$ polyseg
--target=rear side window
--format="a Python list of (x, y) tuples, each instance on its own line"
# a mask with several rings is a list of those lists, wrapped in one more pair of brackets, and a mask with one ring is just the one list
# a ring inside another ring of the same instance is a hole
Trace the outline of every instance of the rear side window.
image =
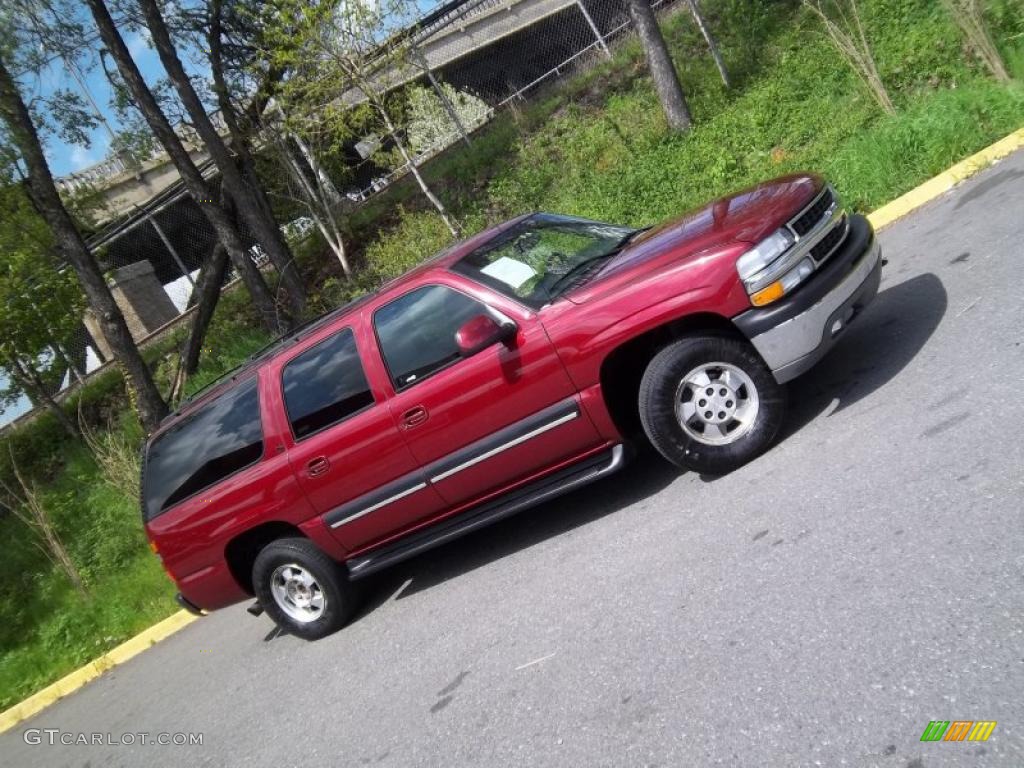
[(313, 434), (350, 416), (374, 403), (356, 346), (353, 331), (346, 329), (299, 355), (284, 368), (283, 377), (284, 398), (293, 433), (297, 439)]
[(408, 387), (459, 359), (460, 355), (455, 339), (456, 331), (468, 320), (487, 311), (484, 305), (455, 290), (439, 285), (432, 285), (415, 290), (382, 307), (374, 314), (374, 323), (381, 350), (396, 389)]
[(259, 460), (263, 453), (263, 440), (259, 409), (256, 378), (253, 378), (204, 406), (196, 413), (157, 438), (148, 448), (143, 491), (144, 514), (147, 520), (153, 519), (165, 510)]

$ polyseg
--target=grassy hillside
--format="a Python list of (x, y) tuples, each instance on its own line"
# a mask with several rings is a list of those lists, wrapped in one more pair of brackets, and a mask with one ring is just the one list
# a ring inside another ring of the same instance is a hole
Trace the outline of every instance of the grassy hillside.
[[(700, 38), (685, 14), (670, 15), (663, 23), (694, 112), (695, 128), (685, 136), (668, 135), (635, 41), (620, 43), (611, 62), (603, 62), (543, 93), (516, 112), (506, 112), (475, 136), (472, 149), (450, 152), (428, 165), (427, 174), (469, 232), (525, 210), (544, 209), (638, 225), (657, 221), (740, 186), (801, 168), (823, 172), (854, 207), (866, 211), (896, 196), (958, 160), (1024, 124), (1024, 87), (994, 84), (965, 51), (960, 34), (935, 0), (861, 0), (866, 30), (899, 114), (886, 117), (827, 41), (815, 20), (795, 3), (760, 0), (705, 0), (704, 6), (735, 81), (732, 90), (724, 89)], [(123, 448), (99, 463), (86, 446), (69, 443), (46, 415), (4, 442), (39, 486), (41, 496), (86, 580), (91, 595), (83, 601), (31, 543), (23, 525), (9, 516), (0, 519), (0, 538), (8, 543), (0, 567), (0, 704), (2, 709), (174, 610), (171, 586), (146, 548), (136, 498), (110, 463), (130, 463), (139, 437), (115, 375), (93, 385), (80, 398), (91, 421), (111, 424), (110, 439)], [(361, 274), (352, 284), (340, 280), (326, 251), (313, 243), (301, 260), (320, 290), (316, 303), (323, 309), (404, 270), (447, 244), (451, 236), (410, 184), (401, 184), (362, 210), (349, 224)], [(251, 323), (243, 297), (228, 294), (220, 305), (196, 387), (246, 356), (267, 340)], [(990, 23), (1016, 79), (1024, 78), (1024, 18), (1017, 0), (991, 2)], [(9, 453), (0, 445), (0, 464)]]
[[(540, 98), (527, 111), (503, 117), (476, 139), (473, 149), (442, 158), (429, 169), (431, 177), (470, 231), (526, 210), (544, 209), (637, 225), (655, 222), (742, 186), (802, 168), (823, 172), (855, 208), (869, 211), (1024, 123), (1024, 88), (1019, 82), (1007, 88), (994, 83), (964, 51), (959, 31), (935, 0), (861, 0), (864, 23), (880, 69), (899, 114), (886, 117), (832, 46), (815, 19), (795, 3), (767, 3), (750, 0), (705, 3), (735, 83), (731, 91), (724, 88), (696, 30), (684, 14), (671, 15), (663, 24), (694, 114), (695, 128), (685, 136), (669, 135), (645, 71), (640, 46), (631, 39), (618, 47), (613, 62), (603, 63)], [(444, 245), (449, 237), (408, 186), (380, 205), (393, 210), (396, 201), (410, 208), (365, 247), (366, 266), (376, 274), (395, 274)], [(1007, 0), (992, 7), (993, 29), (1018, 80), (1024, 76), (1024, 16)]]

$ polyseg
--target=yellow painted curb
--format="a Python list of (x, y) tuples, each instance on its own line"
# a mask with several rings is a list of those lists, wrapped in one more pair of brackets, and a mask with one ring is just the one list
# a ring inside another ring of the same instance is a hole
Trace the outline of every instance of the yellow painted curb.
[(113, 667), (126, 661), (196, 620), (197, 616), (182, 610), (152, 626), (114, 648), (110, 651), (45, 688), (0, 714), (0, 734), (36, 714), (61, 698), (75, 691)]
[[(180, 611), (118, 646), (102, 656), (54, 683), (0, 714), (0, 734), (37, 713), (61, 698), (75, 691), (113, 667), (124, 662), (193, 622), (197, 617), (185, 611)], [(876, 230), (888, 225), (948, 191), (961, 182), (1015, 151), (1024, 147), (1024, 127), (971, 156), (898, 198), (869, 214), (868, 218)]]
[(1024, 127), (960, 162), (938, 175), (868, 215), (868, 219), (876, 230), (889, 224), (945, 193), (961, 182), (983, 170), (998, 160), (1024, 147)]

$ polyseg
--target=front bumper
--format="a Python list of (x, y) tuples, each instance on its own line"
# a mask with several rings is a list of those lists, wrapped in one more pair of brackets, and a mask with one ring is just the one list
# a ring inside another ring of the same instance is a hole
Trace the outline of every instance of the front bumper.
[(764, 359), (779, 383), (784, 383), (804, 373), (826, 354), (846, 328), (877, 294), (881, 276), (881, 252), (870, 224), (862, 215), (850, 216), (850, 225), (846, 240), (810, 280), (791, 295), (768, 307), (748, 310), (734, 318), (735, 325), (744, 333)]

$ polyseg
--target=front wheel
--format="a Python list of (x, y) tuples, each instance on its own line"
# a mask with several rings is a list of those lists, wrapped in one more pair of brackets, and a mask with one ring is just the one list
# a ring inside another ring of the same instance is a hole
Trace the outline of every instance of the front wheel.
[(778, 432), (785, 415), (785, 390), (776, 381), (760, 357), (746, 342), (726, 337), (694, 337), (678, 341), (662, 349), (650, 362), (642, 378), (639, 399), (640, 416), (645, 432), (657, 450), (669, 461), (681, 467), (708, 474), (723, 474), (737, 468), (766, 450)]
[(253, 566), (253, 587), (260, 604), (277, 625), (294, 635), (310, 640), (319, 639), (341, 628), (352, 614), (355, 606), (354, 592), (350, 583), (341, 572), (339, 565), (321, 551), (309, 540), (301, 538), (286, 538), (271, 542), (258, 555)]

